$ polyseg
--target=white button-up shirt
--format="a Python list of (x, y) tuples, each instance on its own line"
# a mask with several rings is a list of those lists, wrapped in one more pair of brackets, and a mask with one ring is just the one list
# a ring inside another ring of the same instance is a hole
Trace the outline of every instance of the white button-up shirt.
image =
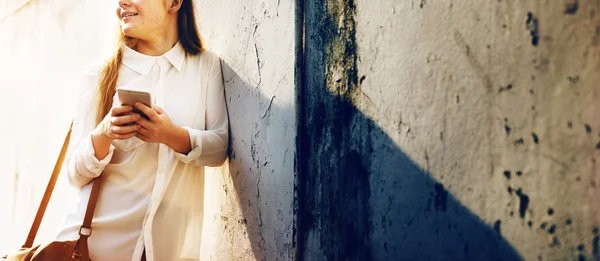
[[(78, 238), (78, 231), (83, 219), (91, 190), (91, 180), (102, 174), (103, 180), (92, 225), (92, 234), (88, 241), (91, 259), (95, 261), (139, 261), (145, 247), (148, 261), (194, 260), (199, 259), (203, 218), (204, 166), (221, 165), (227, 157), (228, 137), (228, 121), (220, 60), (213, 52), (205, 51), (197, 55), (187, 54), (178, 42), (171, 50), (161, 56), (148, 56), (125, 47), (117, 86), (150, 91), (156, 105), (162, 107), (174, 123), (188, 130), (192, 149), (187, 155), (178, 153), (164, 144), (147, 143), (135, 137), (127, 140), (114, 140), (106, 157), (101, 160), (96, 159), (90, 133), (96, 128), (97, 86), (102, 68), (97, 68), (87, 75), (84, 85), (84, 91), (75, 121), (66, 165), (69, 182), (77, 188), (81, 188), (76, 202), (59, 230), (56, 240), (73, 240)], [(118, 98), (116, 94), (112, 102), (118, 105)]]

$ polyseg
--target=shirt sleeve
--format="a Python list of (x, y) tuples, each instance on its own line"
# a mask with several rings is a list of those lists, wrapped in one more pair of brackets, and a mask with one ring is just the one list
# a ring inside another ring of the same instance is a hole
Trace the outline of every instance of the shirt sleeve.
[(92, 141), (91, 132), (96, 128), (96, 108), (97, 104), (95, 96), (96, 91), (95, 86), (99, 77), (89, 74), (84, 78), (82, 89), (84, 94), (80, 96), (78, 103), (71, 136), (69, 149), (66, 159), (68, 180), (71, 185), (76, 188), (80, 188), (101, 174), (112, 158), (114, 147), (111, 143), (108, 155), (103, 160), (98, 160), (95, 156), (95, 151)]
[(221, 66), (220, 59), (217, 58), (216, 64), (211, 71), (206, 92), (206, 130), (199, 130), (184, 126), (182, 127), (188, 131), (192, 150), (186, 154), (179, 153), (175, 152), (176, 157), (185, 164), (190, 163), (199, 166), (209, 166), (213, 167), (222, 165), (227, 157), (228, 141), (228, 115), (226, 106)]

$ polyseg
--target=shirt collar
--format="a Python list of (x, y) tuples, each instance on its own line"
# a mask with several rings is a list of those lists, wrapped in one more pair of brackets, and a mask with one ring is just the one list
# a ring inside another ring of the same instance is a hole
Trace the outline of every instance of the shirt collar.
[(183, 64), (185, 56), (185, 51), (178, 41), (171, 49), (164, 54), (160, 56), (151, 56), (140, 53), (132, 49), (125, 45), (124, 47), (123, 60), (123, 64), (128, 67), (143, 75), (147, 74), (150, 70), (156, 61), (159, 57), (163, 56), (179, 71), (181, 71)]

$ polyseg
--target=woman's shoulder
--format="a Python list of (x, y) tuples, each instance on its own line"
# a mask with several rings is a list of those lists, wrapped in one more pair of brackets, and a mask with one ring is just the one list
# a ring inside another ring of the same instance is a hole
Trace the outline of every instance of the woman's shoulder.
[(199, 55), (199, 56), (205, 58), (203, 59), (217, 60), (221, 58), (217, 55), (217, 54), (212, 51), (208, 49), (204, 49)]
[(220, 58), (217, 54), (210, 50), (206, 49), (203, 50), (203, 51), (198, 54), (194, 55), (191, 55), (192, 60), (196, 60), (194, 61), (199, 65), (207, 65), (205, 66), (200, 66), (200, 68), (204, 68), (208, 67), (211, 68), (217, 65), (220, 65)]

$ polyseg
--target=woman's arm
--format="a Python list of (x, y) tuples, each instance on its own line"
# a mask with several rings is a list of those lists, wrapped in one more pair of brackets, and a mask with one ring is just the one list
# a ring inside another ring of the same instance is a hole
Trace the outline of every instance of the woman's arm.
[[(115, 148), (112, 144), (112, 139), (127, 139), (135, 136), (138, 125), (120, 126), (121, 125), (138, 120), (140, 116), (136, 114), (127, 114), (132, 110), (132, 106), (123, 106), (113, 107), (108, 115), (100, 124), (96, 124), (95, 112), (97, 108), (96, 93), (96, 84), (98, 81), (98, 75), (88, 74), (83, 83), (83, 89), (85, 94), (80, 96), (71, 137), (71, 141), (67, 157), (67, 173), (70, 184), (76, 188), (81, 187), (100, 175), (111, 159)], [(124, 114), (129, 115), (122, 116), (116, 116)]]
[(182, 127), (188, 132), (191, 149), (188, 153), (177, 153), (176, 157), (184, 163), (189, 163), (200, 166), (221, 166), (227, 157), (229, 127), (229, 123), (220, 61), (218, 58), (210, 74), (211, 76), (207, 86), (206, 109), (206, 130), (200, 130), (187, 127)]
[(188, 154), (192, 149), (191, 145), (190, 138), (188, 131), (184, 128), (174, 125), (173, 130), (169, 132), (168, 136), (166, 139), (165, 145), (173, 149), (175, 152), (183, 154)]
[(222, 164), (225, 160), (227, 156), (228, 140), (228, 120), (220, 62), (217, 58), (214, 66), (210, 73), (207, 89), (206, 104), (206, 130), (201, 130), (192, 128), (185, 126), (178, 126), (174, 124), (164, 110), (157, 106), (151, 108), (141, 103), (137, 103), (135, 107), (140, 110), (150, 118), (148, 120), (142, 118), (136, 122), (143, 127), (138, 130), (137, 138), (147, 142), (162, 143), (173, 149), (177, 158), (184, 163), (188, 163), (200, 166), (217, 166)]
[(96, 153), (94, 148), (92, 134), (96, 126), (95, 111), (94, 92), (88, 88), (93, 80), (90, 79), (86, 87), (88, 92), (80, 97), (79, 103), (73, 127), (70, 146), (66, 160), (68, 181), (74, 188), (80, 188), (101, 174), (105, 167), (110, 161), (115, 147), (109, 144), (107, 153), (102, 157), (96, 157)]

